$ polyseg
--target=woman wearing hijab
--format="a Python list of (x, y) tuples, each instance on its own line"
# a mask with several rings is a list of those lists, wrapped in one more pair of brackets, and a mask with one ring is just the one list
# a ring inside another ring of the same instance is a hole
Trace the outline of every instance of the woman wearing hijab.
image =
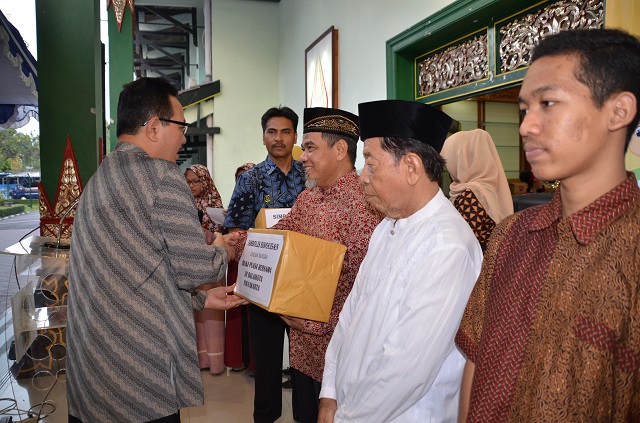
[(463, 131), (453, 134), (446, 140), (441, 152), (442, 157), (446, 160), (446, 165), (453, 181), (450, 186), (450, 200), (470, 226), (477, 238), (484, 252), (491, 233), (495, 226), (507, 216), (513, 214), (513, 202), (504, 170), (494, 143), (489, 133), (481, 129), (476, 129), (469, 131)]
[[(201, 369), (209, 369), (211, 374), (219, 374), (225, 371), (224, 358), (224, 311), (206, 309), (202, 312), (194, 311), (199, 364)], [(205, 166), (197, 164), (187, 168), (184, 173), (188, 185), (196, 201), (198, 210), (208, 244), (212, 243), (215, 237), (214, 232), (221, 232), (223, 227), (215, 223), (207, 213), (206, 208), (223, 208), (222, 201), (208, 170)], [(203, 286), (199, 289), (208, 289), (225, 284), (223, 280), (218, 283)]]
[(235, 179), (237, 182), (237, 180), (241, 174), (250, 169), (254, 167), (256, 165), (253, 163), (244, 163), (244, 164), (240, 166), (236, 169), (235, 175)]
[[(233, 371), (242, 371), (248, 367), (251, 376), (253, 369), (253, 364), (251, 360), (249, 344), (247, 306), (241, 306), (227, 312), (225, 340), (225, 364)], [(238, 263), (235, 261), (229, 261), (228, 270), (228, 284), (233, 284), (237, 278), (237, 273)], [(253, 163), (245, 163), (237, 168), (235, 175), (236, 182), (241, 174), (255, 166)]]

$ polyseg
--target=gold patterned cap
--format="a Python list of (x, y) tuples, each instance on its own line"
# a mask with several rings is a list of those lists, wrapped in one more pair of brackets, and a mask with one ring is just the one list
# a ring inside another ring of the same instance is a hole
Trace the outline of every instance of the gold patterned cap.
[(357, 141), (360, 135), (359, 126), (359, 120), (357, 115), (340, 109), (316, 107), (314, 108), (304, 108), (304, 118), (303, 133), (318, 132), (330, 133), (347, 136)]

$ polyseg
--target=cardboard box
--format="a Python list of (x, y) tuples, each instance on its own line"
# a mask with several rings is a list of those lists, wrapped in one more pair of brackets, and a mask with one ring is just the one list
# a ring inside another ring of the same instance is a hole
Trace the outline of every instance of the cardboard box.
[(346, 250), (346, 246), (290, 231), (262, 229), (249, 229), (244, 251), (238, 262), (238, 277), (235, 292), (255, 304), (271, 312), (279, 314), (323, 322), (328, 322)]
[(271, 227), (277, 223), (281, 219), (288, 214), (291, 208), (262, 208), (259, 212), (255, 220), (255, 229), (266, 229)]
[(516, 195), (525, 194), (527, 191), (528, 186), (527, 183), (523, 182), (510, 182), (509, 184), (510, 190), (512, 195)]

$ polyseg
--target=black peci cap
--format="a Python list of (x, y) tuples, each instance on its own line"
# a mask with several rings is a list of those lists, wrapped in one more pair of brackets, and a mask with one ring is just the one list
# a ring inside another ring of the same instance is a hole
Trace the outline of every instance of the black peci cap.
[(430, 145), (438, 152), (440, 152), (450, 128), (452, 120), (447, 114), (432, 106), (420, 102), (401, 100), (382, 100), (359, 104), (360, 126), (362, 139), (377, 137), (393, 137), (412, 138)]

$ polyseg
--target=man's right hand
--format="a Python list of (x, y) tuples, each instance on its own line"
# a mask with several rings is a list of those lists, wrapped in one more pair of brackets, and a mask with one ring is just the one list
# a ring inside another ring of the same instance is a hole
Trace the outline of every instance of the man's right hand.
[(327, 398), (320, 398), (317, 423), (333, 423), (334, 419), (337, 409), (337, 402), (335, 399)]
[(241, 297), (233, 294), (233, 291), (236, 285), (234, 284), (228, 287), (222, 286), (213, 288), (206, 291), (206, 301), (204, 307), (209, 309), (222, 310), (227, 310), (241, 305), (248, 304), (248, 301)]

